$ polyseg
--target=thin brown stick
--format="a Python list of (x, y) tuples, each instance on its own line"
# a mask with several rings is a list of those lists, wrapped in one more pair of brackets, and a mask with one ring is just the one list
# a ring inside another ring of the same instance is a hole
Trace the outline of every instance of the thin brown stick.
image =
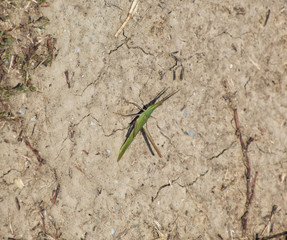
[(159, 157), (162, 158), (162, 156), (153, 139), (151, 136), (151, 135), (148, 130), (143, 128), (144, 132), (145, 130), (146, 135), (156, 151)]
[(50, 65), (51, 65), (54, 59), (54, 47), (56, 43), (57, 39), (56, 41), (56, 38), (48, 38), (47, 41), (47, 46), (48, 52), (50, 59)]
[(57, 198), (60, 191), (60, 184), (58, 184), (56, 188), (57, 189), (53, 191), (53, 195), (52, 200), (53, 206), (56, 202)]
[(234, 114), (234, 119), (235, 123), (236, 131), (240, 140), (241, 147), (244, 159), (244, 163), (246, 170), (246, 175), (245, 173), (246, 179), (246, 196), (245, 209), (244, 213), (241, 218), (242, 230), (242, 236), (245, 237), (246, 235), (248, 224), (248, 217), (250, 206), (254, 197), (255, 191), (255, 187), (258, 174), (258, 172), (256, 172), (253, 180), (251, 184), (251, 167), (250, 160), (248, 156), (248, 148), (250, 144), (254, 139), (250, 137), (246, 142), (247, 143), (244, 142), (242, 134), (240, 128), (238, 115), (237, 108), (233, 108)]
[(22, 138), (27, 146), (30, 148), (37, 158), (37, 159), (40, 164), (40, 166), (46, 163), (46, 160), (41, 157), (38, 150), (34, 148), (25, 136), (22, 136)]
[(67, 69), (64, 73), (66, 78), (66, 82), (68, 86), (68, 88), (72, 88), (71, 87), (69, 76), (69, 73)]
[(20, 210), (20, 205), (19, 200), (16, 196), (15, 199), (16, 205), (18, 210)]
[(40, 214), (42, 222), (42, 230), (44, 234), (45, 236), (47, 232), (46, 230), (45, 217), (45, 211), (43, 208), (40, 212)]
[(284, 232), (269, 236), (265, 237), (259, 237), (261, 238), (256, 237), (256, 240), (266, 240), (280, 237), (284, 236), (287, 237), (287, 231), (284, 231)]
[(271, 222), (272, 218), (276, 211), (278, 207), (277, 205), (273, 205), (272, 208), (268, 221), (265, 226), (263, 230), (261, 231), (260, 235), (264, 235), (263, 234), (267, 227), (270, 222)]

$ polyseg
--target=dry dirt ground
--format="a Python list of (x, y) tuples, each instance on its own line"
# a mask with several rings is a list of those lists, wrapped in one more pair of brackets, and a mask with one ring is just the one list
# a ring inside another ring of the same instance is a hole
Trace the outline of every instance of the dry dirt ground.
[[(113, 36), (127, 16), (131, 2), (124, 0), (93, 1), (89, 0), (50, 1), (51, 6), (41, 9), (51, 22), (46, 31), (56, 38), (58, 55), (50, 67), (41, 66), (33, 76), (36, 92), (22, 93), (11, 97), (11, 106), (18, 111), (22, 109), (21, 124), (1, 121), (0, 144), (1, 153), (0, 180), (0, 231), (1, 239), (13, 238), (18, 239), (248, 239), (279, 234), (287, 230), (287, 6), (286, 0), (270, 1), (200, 1), (196, 0), (168, 1), (141, 1), (135, 14), (117, 39)], [(126, 104), (125, 100), (136, 102), (140, 105), (148, 102), (165, 87), (170, 87), (169, 92), (178, 89), (182, 89), (156, 110), (147, 126), (164, 157), (151, 155), (141, 135), (138, 135), (119, 163), (116, 160), (131, 118), (120, 116), (115, 113), (126, 114), (137, 111), (136, 107)], [(247, 168), (246, 155), (250, 161), (250, 181), (247, 185)], [(240, 129), (236, 128), (235, 109), (237, 109)], [(240, 144), (240, 131), (246, 148)], [(39, 150), (38, 161), (36, 155), (31, 148)], [(246, 198), (253, 201), (246, 208)], [(246, 222), (241, 218), (247, 209)], [(65, 71), (69, 74), (69, 85), (66, 80)], [(39, 156), (45, 160), (44, 164), (39, 163)], [(276, 239), (286, 239), (283, 235)]]

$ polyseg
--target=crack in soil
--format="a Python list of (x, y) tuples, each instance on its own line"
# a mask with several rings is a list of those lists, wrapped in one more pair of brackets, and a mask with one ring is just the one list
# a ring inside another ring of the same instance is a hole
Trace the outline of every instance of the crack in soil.
[(162, 185), (158, 190), (155, 197), (152, 197), (152, 202), (154, 202), (154, 201), (158, 196), (161, 190), (164, 188), (169, 187), (167, 186), (172, 186), (172, 183), (176, 182), (179, 178), (178, 176), (177, 178), (171, 181), (168, 182), (170, 183)]
[(105, 0), (104, 3), (105, 1), (105, 6), (110, 7), (114, 7), (122, 11), (124, 10), (120, 7), (112, 3), (110, 3)]
[(115, 52), (124, 46), (126, 46), (129, 50), (132, 49), (137, 49), (141, 50), (145, 55), (155, 56), (153, 54), (147, 51), (146, 50), (139, 46), (131, 46), (127, 43), (131, 40), (129, 37), (125, 36), (125, 38), (124, 42), (123, 42), (119, 45), (115, 47), (116, 48), (110, 50), (108, 53), (108, 55), (110, 55), (114, 52)]
[(123, 128), (113, 129), (111, 133), (106, 133), (106, 132), (103, 127), (99, 120), (93, 116), (91, 115), (93, 114), (89, 113), (83, 117), (82, 118), (81, 120), (76, 123), (70, 125), (69, 129), (68, 130), (68, 135), (70, 139), (73, 138), (75, 131), (74, 132), (73, 128), (78, 126), (82, 121), (88, 117), (90, 117), (97, 122), (98, 126), (100, 127), (102, 131), (104, 136), (107, 137), (109, 137), (113, 135), (118, 131), (122, 131), (127, 129), (128, 128)]
[(106, 72), (105, 70), (106, 66), (103, 66), (101, 70), (100, 70), (96, 79), (96, 80), (93, 81), (86, 85), (86, 86), (83, 90), (81, 94), (74, 94), (74, 96), (78, 97), (82, 97), (84, 93), (90, 86), (95, 85), (96, 87), (96, 85), (102, 78), (102, 77)]
[(177, 150), (176, 146), (172, 143), (171, 139), (162, 132), (162, 130), (158, 124), (158, 122), (156, 122), (157, 124), (158, 129), (160, 130), (160, 134), (165, 137), (168, 141), (170, 145), (171, 145), (174, 150), (174, 152), (181, 156), (182, 157), (183, 155), (183, 159), (185, 157), (193, 157), (193, 155), (186, 154), (181, 152), (178, 150)]
[(191, 182), (187, 184), (183, 185), (177, 182), (176, 181), (181, 177), (177, 177), (176, 179), (169, 181), (169, 183), (163, 185), (159, 187), (159, 188), (155, 196), (156, 197), (152, 197), (152, 202), (154, 202), (154, 201), (158, 196), (161, 190), (167, 187), (172, 186), (173, 183), (175, 183), (182, 188), (186, 188), (195, 184), (198, 180), (206, 175), (209, 171), (209, 169), (206, 170), (206, 171), (202, 173), (198, 176)]
[(231, 143), (229, 147), (228, 145), (228, 147), (223, 149), (221, 152), (216, 155), (209, 158), (208, 160), (210, 161), (221, 156), (223, 153), (224, 155), (224, 152), (230, 149), (234, 143), (237, 143), (235, 141)]
[(129, 40), (128, 39), (126, 43), (125, 43), (128, 49), (139, 49), (140, 50), (146, 55), (155, 56), (153, 54), (148, 52), (141, 47), (139, 46), (129, 46), (128, 43)]
[(112, 132), (108, 134), (106, 133), (102, 125), (103, 124), (100, 124), (99, 120), (91, 115), (91, 118), (95, 120), (102, 130), (104, 134), (105, 137), (109, 137), (113, 135), (118, 131), (122, 131), (128, 129), (126, 128), (121, 128), (112, 130)]
[(124, 42), (119, 45), (115, 47), (117, 48), (115, 48), (111, 50), (110, 50), (108, 54), (110, 55), (114, 52), (116, 51), (124, 45), (127, 43), (125, 42)]
[(178, 183), (177, 184), (181, 187), (186, 188), (186, 187), (194, 185), (198, 180), (206, 175), (209, 171), (209, 169), (206, 170), (206, 171), (202, 173), (198, 176), (191, 182), (187, 184), (183, 185), (182, 185)]
[(14, 169), (9, 169), (9, 170), (1, 175), (0, 178), (3, 178), (7, 175), (12, 171), (20, 172), (18, 170)]

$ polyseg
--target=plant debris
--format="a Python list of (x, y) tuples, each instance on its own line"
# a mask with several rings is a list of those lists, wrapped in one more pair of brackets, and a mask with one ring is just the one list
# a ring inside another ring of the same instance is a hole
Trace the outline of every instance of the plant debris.
[(10, 97), (18, 93), (34, 92), (36, 89), (32, 80), (32, 75), (39, 66), (49, 66), (55, 58), (57, 54), (55, 50), (56, 39), (45, 33), (44, 29), (49, 23), (49, 19), (41, 14), (41, 7), (47, 7), (46, 0), (31, 1), (25, 0), (20, 1), (1, 1), (0, 4), (0, 84), (0, 102), (2, 103), (0, 106), (0, 120), (11, 120), (12, 114), (8, 113), (4, 108), (5, 103)]

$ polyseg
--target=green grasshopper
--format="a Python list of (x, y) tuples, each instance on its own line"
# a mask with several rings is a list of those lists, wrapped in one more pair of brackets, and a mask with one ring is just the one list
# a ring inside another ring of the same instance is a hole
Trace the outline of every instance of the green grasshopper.
[(162, 156), (160, 152), (147, 129), (144, 128), (144, 126), (154, 110), (160, 106), (164, 102), (179, 91), (180, 90), (177, 90), (171, 93), (165, 97), (160, 101), (156, 102), (167, 90), (169, 88), (165, 88), (151, 101), (147, 104), (142, 107), (144, 108), (140, 108), (137, 104), (129, 102), (127, 103), (130, 103), (136, 106), (140, 110), (139, 112), (135, 114), (125, 115), (123, 116), (137, 116), (130, 122), (130, 126), (128, 131), (126, 135), (126, 138), (120, 150), (120, 152), (117, 161), (119, 161), (122, 157), (127, 149), (130, 145), (137, 134), (138, 134), (140, 130), (147, 144), (150, 151), (151, 151), (152, 155), (154, 155), (154, 154), (150, 145), (149, 142), (150, 141), (160, 158)]

